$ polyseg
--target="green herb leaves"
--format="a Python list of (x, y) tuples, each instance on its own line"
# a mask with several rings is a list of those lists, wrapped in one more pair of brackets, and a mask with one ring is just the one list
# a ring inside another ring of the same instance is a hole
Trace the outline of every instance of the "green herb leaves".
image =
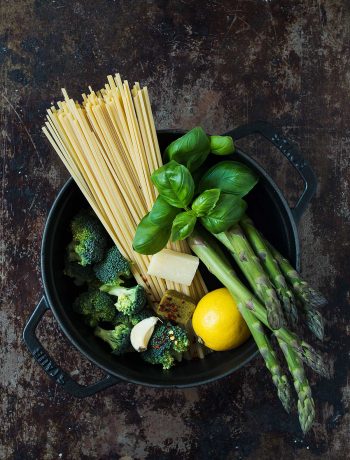
[(151, 221), (149, 213), (142, 219), (138, 226), (134, 237), (133, 244), (133, 249), (137, 252), (141, 254), (148, 255), (154, 254), (158, 252), (165, 247), (169, 239), (171, 232), (171, 226), (163, 226), (155, 224)]
[(179, 208), (186, 208), (190, 203), (193, 197), (194, 191), (194, 181), (188, 169), (184, 166), (179, 164), (175, 161), (172, 161), (161, 167), (152, 174), (151, 178), (159, 193), (170, 205)]
[[(257, 176), (244, 164), (234, 161), (222, 161), (205, 171), (205, 165), (201, 166), (206, 159), (210, 151), (216, 155), (228, 155), (234, 152), (234, 146), (232, 138), (228, 136), (207, 136), (201, 127), (196, 127), (169, 145), (165, 152), (165, 158), (170, 161), (154, 172), (150, 178), (160, 194), (149, 213), (143, 218), (138, 226), (133, 243), (134, 250), (142, 254), (155, 254), (165, 247), (170, 238), (174, 241), (184, 240), (191, 234), (195, 227), (198, 219), (213, 234), (224, 232), (237, 223), (244, 215), (247, 205), (243, 198), (257, 183)], [(199, 194), (193, 201), (195, 190)]]
[(219, 199), (220, 195), (220, 189), (213, 189), (205, 191), (196, 198), (192, 204), (192, 209), (196, 214), (198, 218), (204, 216), (212, 211)]
[(184, 135), (172, 142), (166, 149), (164, 153), (164, 160), (169, 161), (174, 160), (179, 163), (184, 165), (192, 172), (199, 168), (204, 162), (210, 152), (210, 143), (209, 138), (201, 127), (195, 127)]
[(201, 220), (206, 229), (215, 234), (225, 231), (240, 220), (244, 215), (247, 205), (245, 201), (236, 196), (222, 193), (214, 209), (207, 215), (202, 217)]
[(232, 194), (241, 197), (245, 196), (256, 184), (258, 180), (257, 176), (252, 172), (253, 171), (244, 164), (234, 161), (222, 161), (210, 168), (203, 176), (199, 183), (198, 190), (201, 192), (208, 189), (219, 188), (224, 193)]
[(150, 221), (155, 225), (164, 226), (171, 226), (173, 221), (177, 214), (181, 212), (181, 209), (170, 205), (162, 196), (158, 196), (149, 214)]
[(187, 238), (192, 232), (195, 226), (197, 219), (196, 215), (194, 211), (187, 211), (181, 213), (177, 215), (173, 223), (171, 233), (171, 239), (173, 242)]
[(235, 147), (231, 136), (223, 136), (213, 135), (215, 136), (210, 136), (210, 149), (212, 154), (222, 156), (231, 154), (235, 151)]

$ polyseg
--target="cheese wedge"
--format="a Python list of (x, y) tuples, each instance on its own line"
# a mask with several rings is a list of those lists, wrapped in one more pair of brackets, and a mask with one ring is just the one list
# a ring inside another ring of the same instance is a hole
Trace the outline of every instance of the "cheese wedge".
[(192, 282), (199, 265), (199, 261), (198, 257), (188, 254), (181, 253), (168, 249), (164, 249), (152, 256), (148, 271), (148, 275), (154, 276), (185, 285), (190, 286)]

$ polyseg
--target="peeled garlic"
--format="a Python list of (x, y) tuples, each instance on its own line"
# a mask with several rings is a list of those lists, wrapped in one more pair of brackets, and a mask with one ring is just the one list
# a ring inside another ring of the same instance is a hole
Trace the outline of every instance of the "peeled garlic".
[(159, 318), (152, 316), (144, 319), (138, 323), (132, 328), (130, 336), (131, 345), (136, 351), (141, 352), (146, 350), (150, 339), (154, 330), (155, 325), (159, 320)]

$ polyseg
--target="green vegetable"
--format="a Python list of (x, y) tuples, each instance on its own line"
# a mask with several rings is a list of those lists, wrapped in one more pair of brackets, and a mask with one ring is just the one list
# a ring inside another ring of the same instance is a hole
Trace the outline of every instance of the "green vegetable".
[[(253, 312), (256, 317), (266, 326), (272, 329), (269, 324), (267, 318), (267, 313), (265, 308), (237, 277), (231, 266), (227, 263), (223, 254), (220, 248), (212, 238), (196, 227), (194, 231), (188, 239), (189, 244), (192, 250), (207, 267), (210, 272), (228, 289), (234, 298), (246, 308)], [(301, 360), (317, 372), (328, 378), (330, 374), (329, 369), (323, 359), (312, 347), (286, 328), (284, 327), (274, 331), (275, 336), (290, 345), (296, 352)]]
[(152, 316), (154, 316), (154, 312), (150, 311), (152, 310), (148, 308), (145, 308), (140, 311), (136, 313), (129, 315), (128, 317), (132, 326), (134, 326), (143, 320)]
[(273, 348), (261, 322), (246, 308), (242, 304), (238, 304), (238, 308), (247, 324), (263, 358), (267, 367), (271, 374), (273, 382), (276, 387), (280, 401), (281, 401), (283, 406), (288, 413), (290, 412), (292, 400), (290, 386), (287, 377), (284, 373), (279, 363), (278, 358)]
[(173, 160), (184, 165), (192, 172), (198, 169), (204, 162), (210, 152), (210, 142), (208, 137), (201, 127), (195, 127), (184, 135), (172, 142), (166, 149), (164, 153), (164, 163)]
[(71, 223), (71, 228), (73, 239), (68, 248), (68, 257), (69, 261), (78, 263), (83, 266), (89, 265), (98, 262), (103, 258), (108, 242), (108, 236), (104, 228), (92, 211), (83, 210), (74, 217)]
[(108, 292), (112, 288), (120, 286), (124, 282), (123, 277), (129, 278), (132, 276), (131, 274), (129, 262), (123, 257), (116, 245), (108, 250), (104, 259), (93, 267), (97, 278), (104, 284), (99, 288), (103, 291)]
[(297, 404), (299, 416), (299, 421), (303, 432), (306, 433), (311, 427), (315, 418), (315, 407), (309, 383), (306, 377), (302, 361), (291, 346), (281, 340), (277, 340), (282, 350), (288, 365), (289, 370), (293, 377), (294, 386), (298, 396), (298, 404)]
[(170, 237), (171, 231), (171, 225), (159, 225), (152, 223), (150, 218), (150, 214), (147, 214), (140, 222), (136, 230), (133, 242), (133, 249), (137, 252), (141, 254), (148, 255), (154, 254), (158, 252), (165, 247)]
[(116, 355), (120, 355), (128, 351), (131, 346), (130, 341), (130, 337), (131, 327), (123, 324), (119, 324), (112, 330), (106, 330), (98, 326), (94, 331), (95, 336), (100, 338), (107, 343), (108, 343), (112, 350), (112, 353)]
[[(306, 431), (310, 428), (314, 417), (314, 407), (309, 386), (301, 365), (301, 360), (325, 377), (329, 377), (329, 369), (323, 359), (314, 349), (295, 334), (284, 328), (273, 331), (285, 355), (290, 370), (293, 376), (295, 387), (297, 391), (299, 399), (298, 406), (300, 422), (303, 430)], [(191, 248), (213, 275), (226, 286), (232, 295), (240, 306), (241, 311), (249, 311), (260, 321), (265, 325), (269, 327), (266, 310), (260, 303), (239, 280), (218, 245), (206, 234), (196, 229), (192, 234), (188, 240)]]
[(215, 136), (210, 136), (210, 149), (213, 154), (222, 156), (232, 154), (235, 150), (235, 148), (233, 140), (231, 136), (223, 136), (213, 135)]
[(298, 314), (293, 293), (287, 284), (285, 279), (278, 265), (260, 232), (255, 228), (252, 221), (249, 217), (245, 216), (241, 219), (240, 224), (254, 251), (259, 258), (261, 263), (275, 288), (283, 307), (284, 313), (289, 324), (294, 327), (296, 326), (298, 319)]
[(178, 213), (182, 211), (179, 208), (172, 206), (161, 196), (158, 196), (149, 214), (149, 219), (153, 224), (161, 226), (171, 226), (173, 221)]
[(81, 286), (85, 284), (93, 283), (96, 279), (94, 272), (91, 266), (83, 266), (76, 262), (69, 261), (68, 256), (65, 260), (64, 273), (66, 276), (70, 277), (77, 286)]
[(116, 313), (113, 298), (106, 293), (99, 290), (91, 290), (80, 294), (73, 303), (73, 311), (85, 317), (85, 322), (94, 328), (99, 322), (109, 322), (114, 323), (116, 317)]
[(170, 323), (161, 323), (163, 324), (157, 325), (148, 344), (148, 347), (146, 351), (141, 353), (141, 357), (146, 361), (152, 364), (159, 364), (163, 366), (163, 369), (168, 369), (174, 365), (176, 354), (185, 352), (189, 346), (189, 341), (187, 336), (185, 330), (178, 326), (173, 325)]
[(202, 224), (212, 233), (217, 234), (226, 231), (230, 227), (239, 221), (244, 214), (247, 206), (246, 202), (237, 196), (234, 196), (229, 194), (221, 193), (221, 194), (213, 210), (203, 217), (201, 219)]
[(224, 193), (232, 194), (241, 197), (245, 196), (256, 184), (258, 180), (258, 178), (254, 172), (244, 164), (234, 161), (224, 161), (218, 163), (209, 169), (203, 176), (199, 183), (198, 188), (199, 193), (200, 193), (207, 189), (218, 188)]
[(118, 311), (126, 315), (131, 315), (137, 313), (142, 310), (146, 303), (147, 299), (146, 293), (143, 287), (138, 285), (130, 288), (117, 287), (110, 290), (108, 294), (118, 296), (117, 304), (116, 302), (115, 306)]
[(310, 307), (317, 308), (322, 307), (327, 304), (327, 301), (323, 295), (319, 292), (312, 288), (307, 282), (303, 280), (299, 274), (292, 266), (289, 261), (285, 258), (273, 247), (269, 243), (269, 247), (271, 251), (285, 277), (292, 287), (297, 297), (302, 302), (309, 305)]
[(305, 281), (301, 277), (295, 269), (291, 266), (290, 262), (286, 259), (274, 248), (265, 240), (265, 242), (271, 252), (283, 274), (291, 287), (297, 299), (297, 304), (301, 309), (305, 315), (306, 319), (306, 323), (311, 332), (320, 340), (324, 340), (324, 318), (318, 310), (318, 308), (324, 306), (327, 302), (323, 295), (319, 292), (315, 290)]
[(220, 242), (231, 252), (237, 264), (244, 274), (250, 284), (253, 291), (256, 295), (264, 304), (266, 308), (269, 325), (274, 329), (280, 328), (284, 323), (284, 317), (280, 303), (273, 285), (262, 267), (258, 258), (254, 252), (239, 225), (235, 225), (226, 231), (215, 235)]
[(196, 223), (197, 219), (196, 215), (194, 211), (187, 211), (181, 213), (177, 215), (173, 223), (172, 228), (171, 235), (171, 239), (173, 242), (187, 238), (192, 232)]
[(197, 217), (201, 217), (206, 215), (210, 213), (214, 208), (218, 201), (221, 193), (220, 189), (211, 189), (205, 191), (201, 194), (193, 201), (192, 206), (193, 211), (196, 213)]
[(144, 308), (136, 313), (135, 313), (128, 315), (124, 314), (119, 311), (116, 312), (116, 315), (115, 324), (123, 324), (128, 326), (131, 327), (137, 324), (143, 320), (149, 317), (154, 316), (154, 312), (150, 309), (148, 308)]
[(194, 182), (190, 172), (186, 167), (174, 161), (170, 161), (170, 162), (159, 168), (152, 174), (151, 178), (159, 193), (170, 205), (179, 208), (186, 208), (190, 203), (193, 197), (194, 191)]

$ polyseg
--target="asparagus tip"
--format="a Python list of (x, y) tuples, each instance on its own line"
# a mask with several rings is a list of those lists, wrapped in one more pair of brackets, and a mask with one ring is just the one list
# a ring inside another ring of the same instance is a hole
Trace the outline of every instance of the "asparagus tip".
[(319, 308), (323, 307), (327, 304), (327, 300), (323, 295), (323, 294), (318, 291), (317, 291), (312, 288), (310, 288), (309, 291), (309, 301), (310, 305), (314, 308)]

